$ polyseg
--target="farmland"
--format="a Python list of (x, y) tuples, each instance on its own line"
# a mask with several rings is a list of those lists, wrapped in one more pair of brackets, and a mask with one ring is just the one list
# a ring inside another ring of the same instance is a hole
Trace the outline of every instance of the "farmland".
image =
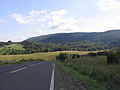
[(42, 59), (51, 61), (55, 60), (56, 56), (60, 54), (60, 53), (64, 53), (77, 54), (82, 55), (87, 54), (91, 52), (99, 52), (97, 51), (58, 51), (56, 52), (43, 52), (31, 54), (27, 54), (15, 55), (0, 55), (0, 60), (5, 60), (9, 61), (14, 60), (23, 60), (36, 59)]

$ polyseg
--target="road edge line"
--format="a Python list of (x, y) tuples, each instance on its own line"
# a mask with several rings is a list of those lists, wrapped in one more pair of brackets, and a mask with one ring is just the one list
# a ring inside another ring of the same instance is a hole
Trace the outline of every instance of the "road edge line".
[(55, 62), (53, 65), (52, 77), (51, 78), (50, 90), (54, 90), (54, 79), (55, 67)]

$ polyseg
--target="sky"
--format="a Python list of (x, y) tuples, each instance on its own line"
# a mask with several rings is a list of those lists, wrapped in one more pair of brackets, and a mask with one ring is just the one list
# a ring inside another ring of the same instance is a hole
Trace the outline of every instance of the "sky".
[(49, 34), (61, 33), (80, 32), (101, 32), (109, 30), (118, 29), (120, 29), (120, 0), (0, 0), (0, 41), (9, 41), (9, 40), (17, 42), (22, 41), (28, 38), (38, 36)]

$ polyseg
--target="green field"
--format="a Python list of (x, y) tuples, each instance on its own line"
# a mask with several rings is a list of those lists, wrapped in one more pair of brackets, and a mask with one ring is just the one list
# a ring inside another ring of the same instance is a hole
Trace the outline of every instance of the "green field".
[(16, 55), (0, 55), (0, 60), (23, 60), (36, 59), (40, 59), (52, 61), (55, 60), (56, 56), (60, 54), (60, 53), (64, 53), (77, 54), (82, 55), (87, 54), (91, 52), (99, 52), (97, 51), (59, 51), (55, 52), (45, 52), (47, 53), (42, 52), (38, 53), (30, 54)]
[(26, 50), (22, 47), (24, 46), (20, 44), (9, 44), (11, 45), (7, 45), (3, 47), (0, 47), (0, 54), (2, 55), (3, 54), (7, 54), (5, 55), (9, 54), (14, 50)]
[(9, 49), (22, 50), (26, 50), (22, 47), (24, 46), (20, 44), (9, 44), (11, 45), (7, 45), (5, 46), (0, 48), (0, 50)]

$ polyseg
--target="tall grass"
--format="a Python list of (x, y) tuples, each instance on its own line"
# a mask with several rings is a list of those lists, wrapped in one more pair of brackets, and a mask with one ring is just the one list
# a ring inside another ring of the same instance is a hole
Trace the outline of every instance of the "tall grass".
[(66, 61), (67, 63), (68, 64), (74, 68), (74, 70), (75, 70), (79, 71), (82, 75), (89, 76), (89, 77), (94, 79), (104, 84), (108, 89), (109, 90), (120, 90), (120, 65), (107, 65), (107, 57), (105, 56), (89, 57), (91, 56), (82, 56), (81, 58), (73, 59), (69, 59)]

